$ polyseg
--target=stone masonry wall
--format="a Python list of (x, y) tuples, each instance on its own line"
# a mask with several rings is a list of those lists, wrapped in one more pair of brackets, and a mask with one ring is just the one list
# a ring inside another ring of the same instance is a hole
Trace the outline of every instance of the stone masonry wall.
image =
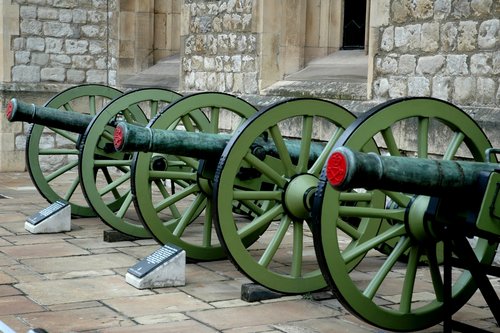
[(181, 48), (182, 59), (181, 90), (186, 91), (224, 91), (236, 93), (258, 94), (257, 52), (257, 35), (252, 29), (253, 0), (227, 0), (217, 1), (195, 0), (185, 0), (182, 9), (183, 20), (181, 31)]
[(20, 36), (13, 36), (12, 47), (15, 57), (12, 72), (12, 83), (34, 84), (43, 82), (75, 84), (90, 83), (115, 84), (116, 72), (113, 68), (109, 52), (108, 31), (108, 12), (114, 8), (114, 1), (102, 0), (14, 0), (20, 7)]
[(406, 96), (431, 96), (449, 101), (458, 105), (496, 108), (500, 107), (500, 2), (496, 0), (390, 0), (390, 23), (379, 28), (378, 53), (374, 60), (374, 73), (373, 96), (377, 99), (385, 99)]

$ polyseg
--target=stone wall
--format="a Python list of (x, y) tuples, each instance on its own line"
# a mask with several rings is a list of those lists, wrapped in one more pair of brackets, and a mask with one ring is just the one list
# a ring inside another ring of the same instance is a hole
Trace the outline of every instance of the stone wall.
[(252, 27), (254, 0), (229, 0), (217, 1), (195, 0), (185, 0), (182, 8), (181, 47), (182, 61), (180, 91), (204, 90), (213, 91), (229, 91), (235, 93), (258, 94), (257, 51), (257, 36)]
[(94, 83), (115, 84), (116, 73), (113, 69), (109, 52), (108, 29), (108, 12), (112, 10), (114, 1), (98, 0), (79, 1), (75, 0), (14, 0), (19, 6), (19, 36), (13, 36), (11, 48), (14, 53), (11, 82), (33, 84), (44, 82), (66, 83), (71, 84)]
[(496, 108), (500, 107), (500, 2), (495, 0), (424, 0), (420, 1), (400, 0), (391, 0), (389, 20), (386, 24), (379, 27), (376, 41), (378, 50), (374, 58), (374, 67), (373, 98), (378, 99), (386, 99), (407, 96), (431, 96), (449, 101), (458, 105)]

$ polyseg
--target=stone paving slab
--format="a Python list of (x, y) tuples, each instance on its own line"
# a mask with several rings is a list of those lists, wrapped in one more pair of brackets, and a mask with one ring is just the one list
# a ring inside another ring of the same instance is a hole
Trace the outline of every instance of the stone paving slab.
[[(17, 332), (27, 332), (30, 328), (43, 327), (51, 333), (58, 332), (105, 333), (168, 332), (193, 333), (197, 332), (252, 333), (258, 332), (303, 333), (349, 332), (353, 333), (384, 332), (365, 323), (351, 314), (333, 297), (315, 298), (310, 295), (287, 296), (278, 299), (248, 303), (240, 299), (240, 285), (251, 282), (227, 260), (186, 264), (186, 285), (181, 287), (138, 290), (124, 281), (127, 269), (159, 247), (152, 239), (111, 243), (103, 241), (103, 231), (110, 230), (97, 218), (72, 218), (72, 231), (66, 233), (34, 235), (24, 230), (24, 220), (49, 205), (35, 190), (27, 173), (0, 173), (0, 193), (11, 199), (0, 199), (0, 320)], [(455, 318), (484, 329), (500, 333), (481, 295), (476, 294), (464, 308), (456, 314)], [(354, 275), (362, 283), (367, 283), (373, 277), (368, 264)], [(442, 324), (423, 331), (429, 333), (442, 332)], [(388, 285), (387, 293), (397, 298), (397, 292)], [(500, 288), (500, 278), (493, 282), (496, 289)], [(393, 279), (401, 279), (401, 275), (396, 272)], [(425, 301), (426, 292), (420, 295)]]

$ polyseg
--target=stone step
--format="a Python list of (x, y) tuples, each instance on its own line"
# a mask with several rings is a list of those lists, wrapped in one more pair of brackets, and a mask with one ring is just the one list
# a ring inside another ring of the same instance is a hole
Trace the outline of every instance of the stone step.
[(270, 96), (303, 97), (311, 97), (331, 99), (352, 100), (358, 100), (362, 101), (367, 100), (367, 82), (333, 81), (292, 81), (286, 80), (284, 81), (280, 81), (263, 90), (261, 94)]

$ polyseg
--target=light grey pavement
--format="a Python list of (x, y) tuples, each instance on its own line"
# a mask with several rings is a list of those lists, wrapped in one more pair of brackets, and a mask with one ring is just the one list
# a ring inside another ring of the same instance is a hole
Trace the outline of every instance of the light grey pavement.
[[(266, 332), (308, 333), (317, 332), (346, 332), (357, 333), (382, 331), (367, 325), (350, 314), (333, 297), (316, 301), (314, 295), (289, 296), (271, 300), (248, 303), (241, 300), (241, 285), (250, 282), (226, 260), (212, 262), (188, 263), (186, 267), (186, 286), (179, 287), (139, 290), (125, 282), (126, 270), (159, 247), (153, 240), (126, 241), (111, 243), (103, 241), (103, 231), (109, 229), (97, 218), (72, 219), (72, 231), (52, 234), (31, 234), (24, 229), (24, 223), (27, 217), (48, 206), (45, 200), (38, 194), (27, 173), (0, 173), (0, 249), (0, 320), (16, 332), (25, 332), (34, 327), (41, 327), (50, 332), (190, 332), (220, 332), (233, 333)], [(454, 318), (482, 328), (499, 331), (481, 296), (475, 296)], [(438, 325), (424, 332), (442, 332), (442, 326)]]

